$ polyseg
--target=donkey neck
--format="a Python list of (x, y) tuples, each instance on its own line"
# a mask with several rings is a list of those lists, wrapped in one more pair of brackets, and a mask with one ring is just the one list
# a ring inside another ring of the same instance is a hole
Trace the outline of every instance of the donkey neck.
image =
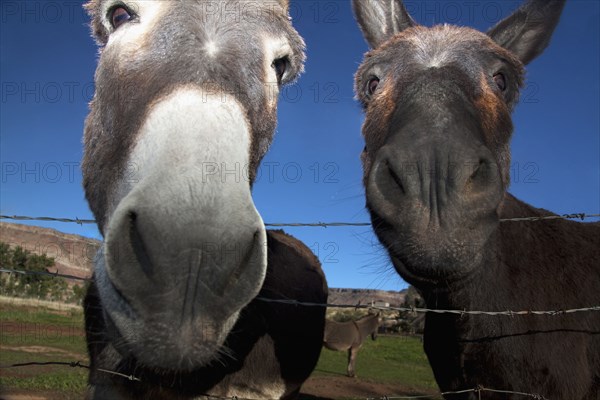
[(361, 319), (357, 321), (353, 321), (357, 328), (359, 332), (361, 337), (365, 337), (372, 333), (376, 328), (378, 324), (378, 318), (377, 314), (372, 316), (368, 316)]
[[(586, 277), (592, 275), (594, 266), (600, 265), (600, 223), (583, 223), (565, 220), (501, 222), (490, 238), (485, 250), (486, 254), (479, 265), (469, 275), (462, 279), (433, 286), (419, 287), (429, 308), (447, 309), (497, 311), (535, 309), (542, 310), (552, 306), (556, 293), (563, 293), (559, 286), (573, 282), (585, 286), (591, 284)], [(507, 193), (499, 213), (499, 219), (508, 219), (526, 217), (543, 217), (556, 215), (544, 209), (534, 207)], [(578, 301), (579, 293), (586, 291), (573, 290), (567, 292), (561, 308), (574, 308), (585, 307), (584, 300)], [(592, 255), (592, 260), (583, 268), (574, 267), (581, 254)], [(497, 295), (503, 291), (514, 295), (506, 296)], [(530, 290), (533, 281), (539, 290)]]

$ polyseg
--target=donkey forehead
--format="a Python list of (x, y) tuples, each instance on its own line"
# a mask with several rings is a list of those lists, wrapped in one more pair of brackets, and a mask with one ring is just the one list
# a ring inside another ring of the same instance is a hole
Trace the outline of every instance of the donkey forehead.
[(451, 25), (439, 25), (432, 27), (417, 26), (404, 30), (395, 36), (383, 46), (368, 54), (373, 59), (372, 63), (377, 63), (380, 57), (386, 58), (393, 57), (393, 63), (408, 69), (412, 66), (421, 69), (436, 68), (450, 65), (459, 66), (467, 71), (471, 71), (475, 77), (479, 77), (481, 68), (490, 62), (501, 61), (516, 62), (511, 53), (499, 46), (485, 34), (476, 30), (466, 27), (459, 27)]
[[(130, 77), (142, 73), (147, 74), (162, 71), (160, 81), (164, 85), (184, 82), (228, 85), (232, 82), (250, 81), (245, 87), (249, 89), (260, 80), (274, 84), (276, 79), (270, 68), (273, 60), (286, 57), (289, 62), (284, 83), (290, 82), (303, 71), (304, 55), (304, 42), (292, 26), (283, 0), (252, 1), (248, 0), (94, 0), (87, 5), (93, 17), (93, 27), (96, 38), (103, 45), (98, 69), (111, 71), (116, 68), (131, 72)], [(134, 19), (115, 30), (111, 25), (110, 14), (115, 7), (127, 7)], [(106, 79), (106, 75), (97, 75), (98, 78)], [(112, 72), (107, 78), (113, 81)]]
[(266, 11), (275, 14), (287, 15), (287, 12), (282, 4), (281, 0), (221, 0), (217, 1), (211, 0), (89, 0), (85, 6), (93, 15), (94, 18), (101, 17), (102, 12), (105, 12), (113, 6), (117, 6), (122, 5), (131, 7), (133, 11), (138, 10), (138, 6), (142, 7), (146, 5), (159, 4), (168, 8), (193, 7), (203, 10), (205, 15), (220, 18), (227, 17), (239, 20), (243, 17), (248, 18), (249, 15), (257, 15)]
[(109, 43), (109, 35), (119, 36), (124, 29), (113, 32), (109, 15), (110, 10), (116, 7), (123, 6), (128, 8), (139, 17), (140, 26), (136, 31), (142, 31), (140, 35), (133, 35), (129, 31), (127, 35), (138, 43), (146, 37), (151, 35), (153, 30), (164, 29), (174, 30), (178, 28), (182, 30), (189, 29), (191, 25), (201, 28), (206, 32), (224, 35), (244, 31), (244, 36), (239, 36), (239, 41), (267, 31), (273, 31), (280, 34), (289, 29), (289, 20), (287, 11), (282, 5), (281, 0), (221, 0), (217, 1), (209, 0), (90, 0), (86, 6), (91, 15), (94, 34), (101, 44)]

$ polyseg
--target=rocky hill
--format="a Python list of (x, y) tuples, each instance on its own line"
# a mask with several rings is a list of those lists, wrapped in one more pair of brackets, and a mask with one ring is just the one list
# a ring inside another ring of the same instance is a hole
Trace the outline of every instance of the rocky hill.
[(92, 276), (94, 258), (100, 245), (99, 241), (72, 234), (66, 234), (53, 229), (24, 225), (9, 223), (0, 223), (0, 241), (8, 244), (12, 247), (19, 246), (37, 255), (46, 255), (55, 259), (55, 267), (50, 269), (52, 273), (58, 271), (59, 274), (66, 274), (84, 278)]
[(349, 289), (329, 288), (329, 298), (328, 302), (332, 304), (364, 304), (379, 303), (380, 305), (389, 304), (389, 306), (400, 306), (404, 301), (406, 294), (406, 290), (400, 291), (401, 292), (393, 291), (374, 290), (366, 289)]

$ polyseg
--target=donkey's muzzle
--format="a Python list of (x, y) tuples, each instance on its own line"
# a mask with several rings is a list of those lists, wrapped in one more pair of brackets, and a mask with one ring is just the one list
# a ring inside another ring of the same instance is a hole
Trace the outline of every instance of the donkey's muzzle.
[(262, 286), (266, 272), (267, 258), (265, 226), (252, 200), (250, 182), (236, 172), (249, 163), (249, 131), (242, 106), (234, 101), (223, 102), (194, 88), (181, 88), (155, 104), (149, 112), (129, 161), (135, 172), (135, 181), (122, 181), (117, 193), (118, 201), (108, 223), (101, 260), (97, 263), (96, 274), (100, 296), (108, 318), (114, 325), (120, 352), (130, 354), (143, 364), (159, 368), (182, 369), (198, 367), (218, 358), (222, 351), (221, 347), (243, 308), (256, 297)]
[(369, 205), (382, 217), (393, 223), (407, 213), (424, 213), (428, 216), (426, 222), (435, 225), (443, 224), (463, 210), (476, 215), (480, 212), (487, 213), (496, 207), (499, 201), (501, 182), (498, 168), (487, 148), (474, 149), (453, 147), (448, 145), (432, 146), (416, 149), (405, 146), (385, 145), (378, 153), (369, 178), (367, 190)]
[(380, 149), (367, 181), (367, 205), (371, 214), (375, 231), (382, 242), (389, 250), (395, 267), (404, 278), (412, 283), (433, 282), (463, 277), (484, 256), (486, 243), (498, 223), (497, 210), (502, 198), (503, 192), (498, 169), (486, 149), (463, 147), (459, 149), (451, 145), (415, 148), (386, 145)]
[[(187, 220), (174, 223), (164, 216), (157, 217), (156, 210), (141, 203), (134, 206), (128, 200), (114, 215), (104, 248), (104, 258), (99, 277), (105, 280), (99, 284), (106, 310), (123, 344), (119, 351), (130, 354), (145, 364), (163, 368), (192, 368), (210, 361), (215, 355), (236, 321), (240, 310), (257, 295), (265, 276), (266, 261), (266, 240), (264, 227), (258, 214), (240, 214), (235, 221), (224, 222), (217, 211), (211, 214), (192, 216)], [(164, 224), (171, 225), (166, 231)]]
[[(154, 215), (153, 211), (143, 206), (125, 209), (117, 217), (109, 235), (106, 246), (109, 276), (125, 298), (131, 298), (131, 303), (147, 296), (186, 297), (185, 302), (204, 302), (219, 298), (226, 302), (247, 284), (241, 277), (248, 279), (248, 272), (256, 273), (256, 278), (249, 280), (256, 284), (264, 275), (261, 270), (264, 266), (265, 246), (264, 230), (260, 218), (243, 220), (242, 214), (237, 221), (221, 221), (210, 216), (192, 217), (177, 229), (172, 226), (166, 231), (163, 224), (176, 225)], [(183, 285), (194, 293), (170, 293)], [(221, 307), (221, 313), (226, 313), (226, 308)], [(143, 309), (144, 302), (138, 306)]]

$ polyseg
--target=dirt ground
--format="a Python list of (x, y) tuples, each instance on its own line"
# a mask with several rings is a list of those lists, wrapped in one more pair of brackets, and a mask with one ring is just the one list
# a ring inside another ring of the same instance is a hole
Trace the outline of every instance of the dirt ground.
[(333, 376), (312, 377), (303, 385), (301, 393), (300, 400), (307, 400), (311, 399), (318, 400), (331, 400), (345, 398), (360, 398), (362, 399), (398, 395), (413, 395), (434, 394), (434, 392), (430, 393), (417, 393), (403, 386), (395, 384), (389, 384), (375, 383), (361, 380), (357, 378), (350, 378), (343, 375)]
[[(425, 393), (417, 393), (406, 388), (400, 385), (374, 383), (361, 380), (340, 375), (341, 376), (333, 376), (311, 377), (303, 386), (299, 400), (332, 400), (344, 398), (355, 398), (359, 399), (374, 398), (395, 395), (421, 395)], [(12, 394), (0, 394), (0, 400), (60, 400), (63, 398), (59, 393), (45, 392), (32, 394), (28, 394), (23, 391), (17, 391)]]
[[(434, 394), (428, 393), (416, 392), (402, 385), (378, 383), (372, 382), (358, 378), (350, 378), (342, 374), (327, 373), (327, 375), (310, 377), (303, 386), (298, 400), (323, 400), (381, 398), (394, 395), (415, 395)], [(65, 400), (64, 395), (59, 392), (47, 391), (12, 390), (6, 393), (0, 387), (0, 400)], [(48, 356), (61, 356), (76, 360), (82, 359), (81, 354), (73, 353), (57, 348), (45, 346), (14, 346), (0, 345), (0, 351), (18, 351), (33, 354), (42, 354)], [(51, 367), (36, 367), (31, 370), (33, 374), (39, 374), (46, 368), (51, 369)], [(3, 374), (10, 375), (9, 371), (2, 371)]]
[(53, 396), (50, 394), (51, 395), (47, 395), (39, 394), (41, 395), (20, 394), (0, 394), (0, 400), (48, 400), (52, 398), (47, 396)]

